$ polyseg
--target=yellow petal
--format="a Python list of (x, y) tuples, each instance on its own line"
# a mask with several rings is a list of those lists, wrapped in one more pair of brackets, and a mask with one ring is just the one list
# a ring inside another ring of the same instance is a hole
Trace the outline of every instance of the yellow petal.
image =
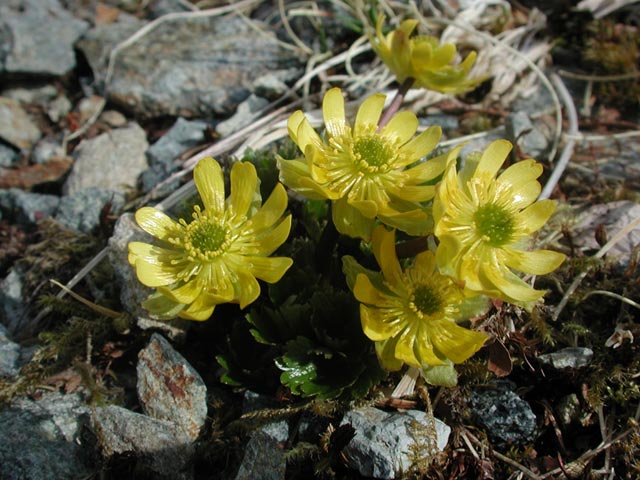
[(417, 338), (416, 339), (417, 334), (416, 329), (409, 325), (399, 336), (395, 350), (395, 357), (412, 366), (420, 367), (421, 365), (415, 353), (414, 345), (415, 345)]
[(278, 282), (294, 262), (291, 258), (283, 257), (265, 257), (247, 256), (243, 259), (247, 264), (252, 275), (259, 279), (272, 284)]
[[(447, 164), (451, 157), (451, 151), (449, 153), (435, 157), (420, 163), (406, 171), (413, 184), (421, 184), (433, 180), (443, 173)], [(456, 153), (460, 150), (455, 148), (454, 152)], [(455, 163), (455, 156), (453, 159)]]
[(304, 113), (302, 110), (298, 110), (289, 116), (287, 123), (288, 132), (291, 139), (299, 146), (298, 137), (298, 130), (300, 125), (306, 118)]
[(212, 315), (215, 307), (213, 306), (208, 307), (200, 309), (196, 309), (196, 306), (192, 305), (187, 308), (181, 311), (178, 316), (183, 319), (195, 321), (205, 321), (209, 319)]
[(241, 310), (256, 300), (260, 294), (260, 287), (257, 281), (253, 275), (246, 271), (240, 270), (236, 272), (238, 277), (235, 286), (236, 293)]
[(361, 273), (357, 275), (353, 290), (354, 297), (360, 302), (374, 306), (381, 307), (389, 304), (387, 297), (376, 288), (366, 274)]
[[(398, 162), (397, 166), (399, 167), (408, 165), (430, 153), (437, 146), (442, 134), (442, 129), (438, 126), (432, 126), (418, 135), (401, 148), (401, 151), (407, 160), (404, 162)], [(429, 179), (434, 178), (444, 170), (445, 162), (445, 157), (439, 162), (441, 163), (439, 172), (430, 176)], [(422, 183), (418, 179), (415, 183)], [(433, 162), (434, 159), (427, 162)], [(411, 162), (407, 161), (411, 158)]]
[(179, 288), (158, 287), (158, 291), (171, 300), (179, 303), (190, 304), (198, 297), (202, 291), (202, 285), (198, 280), (193, 280), (183, 284)]
[(165, 248), (150, 244), (141, 242), (129, 242), (128, 247), (129, 254), (128, 258), (130, 264), (135, 265), (136, 261), (140, 260), (148, 263), (160, 265), (167, 264), (180, 260), (184, 255), (183, 251)]
[(338, 137), (346, 133), (347, 129), (344, 106), (344, 98), (341, 90), (337, 87), (329, 90), (325, 95), (323, 99), (323, 104), (322, 108), (325, 126), (328, 133), (333, 137)]
[[(307, 163), (299, 160), (287, 160), (277, 157), (277, 162), (279, 173), (279, 180), (289, 188), (306, 197), (315, 200), (323, 200), (327, 198), (324, 189), (311, 180), (310, 175), (309, 167)], [(303, 184), (302, 180), (309, 181)]]
[(420, 208), (416, 209), (404, 212), (395, 212), (390, 209), (382, 211), (378, 214), (379, 220), (386, 225), (395, 228), (413, 236), (422, 236), (427, 235), (433, 231), (433, 223), (424, 210)]
[(541, 164), (531, 159), (516, 162), (499, 175), (497, 179), (499, 183), (510, 185), (515, 192), (525, 184), (534, 181), (543, 173), (543, 168)]
[(346, 198), (342, 198), (332, 203), (332, 220), (338, 232), (345, 235), (355, 238), (360, 238), (368, 241), (371, 236), (371, 232), (375, 223), (374, 219), (365, 217), (361, 212), (349, 204)]
[(480, 266), (480, 279), (487, 288), (487, 293), (490, 297), (492, 293), (492, 286), (504, 294), (506, 300), (516, 304), (531, 302), (538, 300), (544, 295), (544, 291), (535, 290), (529, 285), (506, 268), (495, 265), (492, 262), (488, 262)]
[(386, 189), (391, 194), (403, 200), (416, 203), (424, 202), (433, 198), (435, 194), (435, 186), (430, 185), (424, 186), (417, 186), (406, 185), (398, 187), (393, 186)]
[(451, 321), (445, 320), (431, 322), (429, 325), (429, 333), (436, 348), (445, 356), (455, 363), (462, 363), (478, 351), (484, 344), (488, 337), (485, 333), (470, 330), (462, 327)]
[(449, 64), (453, 61), (456, 54), (456, 46), (450, 43), (446, 43), (441, 45), (434, 50), (432, 58), (432, 68), (436, 69), (441, 68)]
[(310, 146), (319, 147), (322, 145), (322, 141), (320, 137), (305, 116), (302, 120), (298, 126), (297, 133), (297, 140), (296, 142), (303, 153)]
[(209, 211), (217, 215), (222, 215), (224, 211), (224, 201), (225, 197), (223, 173), (219, 163), (211, 157), (206, 157), (199, 161), (194, 170), (194, 181), (203, 203), (205, 211)]
[(430, 334), (430, 330), (424, 325), (419, 328), (416, 340), (414, 346), (414, 353), (420, 364), (420, 366), (427, 365), (433, 366), (436, 365), (444, 365), (446, 362), (439, 358), (435, 352), (433, 343)]
[(523, 251), (512, 249), (507, 249), (505, 257), (505, 264), (509, 267), (524, 273), (539, 275), (547, 274), (558, 268), (564, 261), (566, 257), (563, 253), (547, 250)]
[(135, 263), (136, 274), (140, 282), (144, 285), (150, 287), (157, 287), (169, 285), (179, 281), (179, 277), (178, 274), (182, 271), (182, 267), (177, 267), (164, 264), (154, 264), (138, 259)]
[(360, 315), (363, 332), (370, 340), (379, 341), (385, 340), (394, 336), (404, 328), (405, 324), (402, 318), (398, 318), (397, 316), (380, 309), (373, 307), (369, 307), (361, 303), (360, 308)]
[[(423, 277), (431, 277), (434, 275), (436, 267), (436, 261), (434, 252), (430, 251), (425, 251), (420, 253), (415, 257), (413, 266), (413, 270), (420, 271)], [(426, 240), (425, 243), (426, 246)]]
[(179, 314), (180, 318), (197, 321), (204, 321), (209, 319), (213, 313), (216, 305), (220, 303), (226, 303), (224, 302), (211, 302), (211, 296), (203, 293), (190, 305)]
[(230, 178), (231, 188), (230, 195), (228, 199), (228, 209), (237, 217), (241, 217), (246, 216), (251, 205), (254, 199), (254, 196), (258, 187), (258, 181), (255, 167), (250, 162), (238, 162), (233, 165), (230, 174)]
[(539, 230), (549, 219), (554, 212), (556, 207), (555, 201), (547, 199), (535, 203), (526, 208), (516, 215), (516, 222), (523, 226), (524, 233), (529, 234)]
[(286, 209), (288, 200), (287, 194), (282, 184), (278, 183), (267, 200), (251, 219), (251, 225), (255, 233), (258, 233), (273, 226), (280, 218)]
[(386, 97), (382, 94), (374, 94), (364, 100), (358, 110), (354, 126), (354, 136), (356, 137), (367, 132), (375, 131), (377, 129), (378, 121), (383, 110)]
[(400, 288), (404, 288), (403, 273), (396, 255), (395, 242), (395, 230), (388, 231), (383, 226), (379, 226), (373, 231), (372, 238), (372, 248), (375, 257), (386, 281), (393, 287)]
[(285, 242), (289, 235), (291, 227), (291, 215), (288, 215), (274, 228), (266, 233), (257, 237), (258, 249), (257, 254), (266, 256), (270, 255)]
[(365, 217), (369, 219), (374, 219), (378, 212), (378, 206), (376, 202), (372, 200), (356, 200), (347, 198), (347, 203), (357, 210)]
[(160, 210), (152, 207), (142, 207), (136, 211), (135, 216), (136, 221), (140, 227), (148, 233), (163, 241), (168, 241), (168, 238), (175, 237), (182, 227)]
[(483, 178), (487, 177), (492, 178), (496, 175), (498, 171), (506, 159), (512, 149), (512, 145), (508, 140), (500, 139), (492, 142), (483, 152), (477, 167), (473, 176), (475, 178)]
[(375, 349), (380, 363), (383, 368), (390, 371), (398, 371), (404, 364), (403, 362), (395, 357), (395, 350), (398, 338), (394, 337), (393, 338), (375, 343)]
[(167, 320), (176, 318), (186, 306), (186, 305), (172, 301), (165, 296), (157, 292), (154, 293), (141, 303), (142, 307), (149, 312), (151, 317), (156, 319)]
[(386, 126), (382, 129), (380, 134), (383, 136), (391, 136), (399, 145), (403, 145), (411, 139), (415, 133), (418, 127), (418, 119), (412, 112), (406, 111), (401, 111), (393, 116)]

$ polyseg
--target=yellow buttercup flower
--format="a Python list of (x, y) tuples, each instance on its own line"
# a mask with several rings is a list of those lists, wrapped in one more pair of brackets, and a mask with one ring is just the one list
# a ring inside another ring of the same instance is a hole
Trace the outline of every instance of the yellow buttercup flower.
[(157, 239), (156, 245), (140, 242), (129, 242), (129, 262), (134, 266), (141, 284), (158, 289), (142, 304), (155, 318), (166, 319), (178, 317), (194, 320), (207, 320), (211, 315), (216, 305), (229, 302), (238, 303), (242, 309), (258, 298), (261, 289), (256, 279), (272, 283), (278, 282), (292, 264), (292, 259), (284, 257), (269, 257), (289, 236), (292, 216), (282, 217), (287, 205), (287, 194), (282, 185), (278, 184), (266, 202), (261, 206), (258, 177), (254, 166), (246, 162), (234, 163), (230, 173), (231, 193), (225, 201), (224, 181), (221, 166), (212, 158), (205, 158), (198, 163), (194, 171), (194, 180), (204, 207), (195, 206), (190, 224), (182, 219), (176, 222), (160, 210), (150, 207), (143, 207), (136, 212), (135, 217), (140, 227)]
[(418, 24), (417, 20), (409, 19), (402, 22), (399, 28), (383, 36), (382, 29), (385, 16), (380, 14), (377, 21), (375, 37), (371, 36), (370, 41), (374, 50), (397, 79), (400, 84), (409, 78), (415, 79), (414, 87), (423, 88), (444, 93), (459, 93), (471, 90), (485, 78), (467, 78), (476, 58), (476, 52), (471, 52), (459, 65), (450, 65), (456, 54), (456, 46), (450, 43), (440, 44), (438, 39), (432, 36), (418, 35), (411, 37), (412, 33)]
[(531, 159), (520, 161), (510, 166), (496, 178), (498, 172), (512, 148), (511, 143), (505, 140), (496, 140), (485, 149), (476, 163), (468, 161), (461, 173), (457, 173), (456, 166), (457, 148), (450, 153), (444, 177), (439, 185), (433, 207), (436, 236), (440, 242), (436, 254), (440, 270), (465, 282), (467, 289), (529, 308), (544, 295), (544, 291), (534, 289), (514, 273), (511, 269), (530, 274), (546, 274), (557, 268), (564, 260), (564, 254), (547, 250), (526, 251), (526, 240), (546, 223), (555, 210), (555, 202), (551, 200), (536, 201), (542, 188), (537, 180), (543, 170), (540, 164)]
[(432, 231), (432, 220), (420, 203), (433, 199), (435, 187), (426, 183), (439, 176), (444, 168), (445, 157), (419, 162), (422, 158), (434, 149), (441, 135), (440, 127), (431, 127), (414, 138), (418, 125), (417, 117), (411, 112), (398, 112), (386, 125), (379, 129), (378, 124), (385, 102), (385, 95), (376, 94), (366, 99), (359, 108), (353, 128), (348, 125), (345, 116), (344, 99), (340, 88), (332, 88), (324, 96), (322, 109), (326, 128), (326, 142), (317, 134), (302, 111), (295, 111), (288, 120), (289, 134), (304, 154), (304, 158), (290, 160), (278, 159), (281, 181), (295, 191), (312, 199), (329, 199), (333, 201), (332, 216), (337, 230), (346, 235), (368, 239), (375, 219), (413, 235), (423, 235)]
[(373, 251), (382, 272), (381, 277), (367, 270), (357, 275), (353, 291), (355, 298), (361, 302), (360, 311), (362, 327), (366, 336), (376, 342), (376, 350), (382, 366), (390, 370), (397, 370), (404, 364), (421, 368), (463, 362), (480, 349), (487, 338), (486, 334), (465, 329), (455, 322), (457, 307), (464, 298), (461, 286), (451, 278), (437, 272), (434, 254), (430, 251), (422, 252), (416, 256), (412, 266), (403, 271), (396, 256), (395, 245), (395, 233), (381, 226), (374, 230), (372, 238)]

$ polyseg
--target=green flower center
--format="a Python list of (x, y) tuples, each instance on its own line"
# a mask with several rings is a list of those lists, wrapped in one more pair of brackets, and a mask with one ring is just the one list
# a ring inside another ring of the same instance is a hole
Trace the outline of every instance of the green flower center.
[(358, 165), (363, 171), (372, 172), (386, 171), (394, 156), (393, 150), (390, 147), (383, 139), (376, 135), (358, 138), (354, 142), (353, 150), (355, 157), (358, 161)]
[(476, 230), (485, 242), (493, 247), (499, 247), (503, 246), (511, 241), (515, 230), (514, 219), (512, 215), (508, 210), (501, 206), (490, 203), (478, 208), (473, 217), (475, 224)]
[(414, 291), (412, 297), (412, 306), (416, 311), (426, 315), (432, 315), (438, 312), (442, 309), (443, 303), (441, 296), (435, 289), (427, 285), (419, 285)]
[(202, 217), (199, 217), (187, 226), (187, 233), (185, 245), (188, 252), (193, 256), (204, 261), (211, 260), (224, 252), (229, 243), (228, 234), (228, 230), (223, 226), (212, 220), (208, 220)]

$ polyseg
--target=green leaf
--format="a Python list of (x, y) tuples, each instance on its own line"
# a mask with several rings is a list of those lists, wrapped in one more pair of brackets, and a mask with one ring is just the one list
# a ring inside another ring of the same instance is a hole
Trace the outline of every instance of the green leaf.
[(453, 387), (457, 385), (457, 373), (453, 364), (453, 363), (445, 365), (437, 366), (424, 366), (422, 370), (422, 375), (429, 384), (437, 386)]

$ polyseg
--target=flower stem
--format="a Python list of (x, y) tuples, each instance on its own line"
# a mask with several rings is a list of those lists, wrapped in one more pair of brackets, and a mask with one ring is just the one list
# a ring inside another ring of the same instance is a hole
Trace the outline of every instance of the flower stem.
[(415, 81), (415, 79), (409, 76), (400, 86), (397, 91), (391, 103), (387, 109), (382, 115), (378, 124), (378, 131), (380, 131), (389, 121), (392, 117), (399, 109), (402, 103), (407, 92), (411, 88)]

